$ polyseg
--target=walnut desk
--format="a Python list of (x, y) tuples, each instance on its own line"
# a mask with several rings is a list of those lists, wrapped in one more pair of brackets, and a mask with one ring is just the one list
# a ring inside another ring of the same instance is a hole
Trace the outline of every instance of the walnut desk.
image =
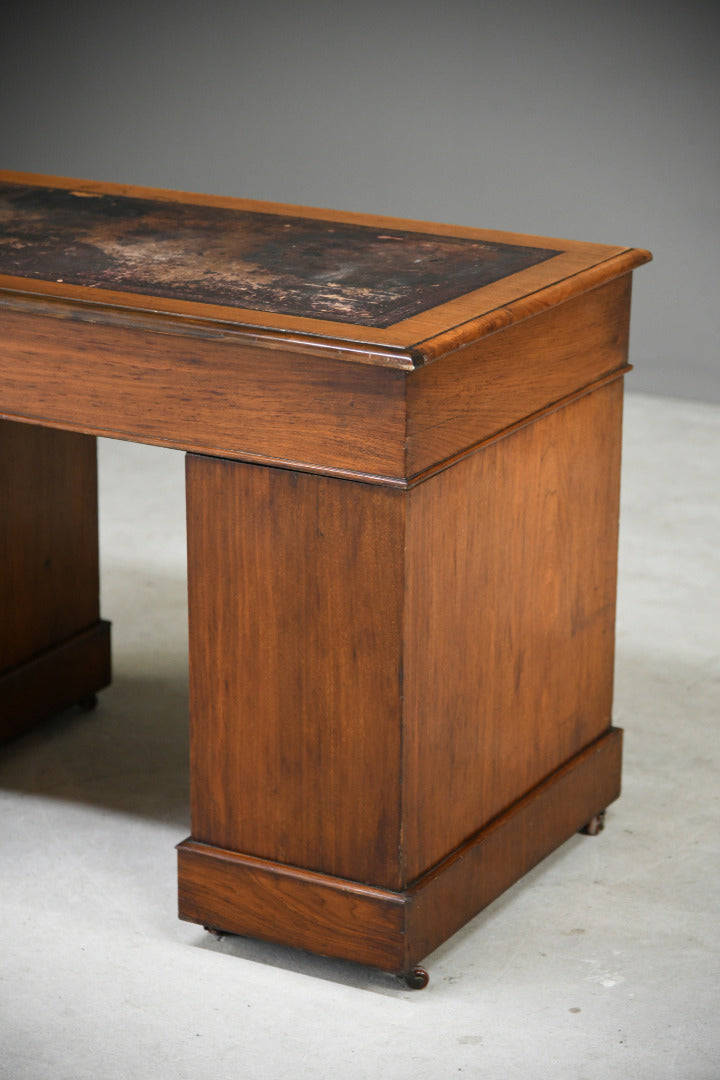
[(598, 818), (620, 789), (621, 733), (611, 725), (622, 388), (627, 359), (631, 271), (650, 257), (641, 250), (5, 172), (0, 178), (0, 727), (5, 738), (95, 693), (110, 680), (109, 626), (99, 614), (95, 437), (101, 435), (186, 450), (191, 717), (191, 837), (179, 846), (180, 916), (185, 919), (368, 964), (424, 982), (416, 963), (575, 831)]

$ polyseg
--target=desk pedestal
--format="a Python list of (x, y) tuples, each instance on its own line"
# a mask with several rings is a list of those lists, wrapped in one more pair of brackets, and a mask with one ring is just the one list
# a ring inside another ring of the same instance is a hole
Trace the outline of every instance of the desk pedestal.
[(180, 915), (210, 927), (265, 938), (403, 973), (619, 795), (621, 736), (611, 725), (622, 383), (617, 378), (487, 443), (419, 482), (400, 488), (197, 456), (187, 459), (190, 641), (192, 835), (179, 849)]
[(110, 625), (99, 618), (96, 445), (94, 437), (0, 420), (0, 740), (17, 735), (43, 719), (79, 702), (91, 702), (94, 693), (110, 683)]
[(99, 617), (94, 435), (126, 439), (187, 451), (191, 733), (191, 837), (179, 847), (180, 915), (216, 929), (254, 935), (408, 975), (419, 960), (575, 831), (595, 819), (620, 792), (621, 733), (611, 727), (622, 391), (628, 360), (631, 273), (651, 256), (636, 248), (5, 172), (0, 175), (0, 414), (32, 426), (0, 423), (0, 739), (95, 692), (109, 680), (109, 633)]

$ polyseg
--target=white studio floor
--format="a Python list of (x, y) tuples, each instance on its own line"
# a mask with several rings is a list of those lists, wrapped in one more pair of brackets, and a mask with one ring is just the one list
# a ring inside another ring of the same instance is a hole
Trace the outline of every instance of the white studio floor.
[(114, 683), (93, 713), (69, 712), (0, 749), (0, 1076), (5, 1080), (221, 1080), (264, 1078), (487, 1078), (491, 1080), (718, 1080), (720, 1073), (720, 986), (718, 766), (720, 703), (720, 408), (633, 394), (627, 396), (619, 598), (615, 722), (625, 728), (624, 791), (599, 838), (575, 837), (427, 959), (431, 985), (412, 992), (381, 973), (239, 938), (217, 941), (198, 927), (176, 920), (175, 844), (189, 833), (183, 456), (179, 453), (103, 441), (100, 445), (103, 614), (114, 621)]

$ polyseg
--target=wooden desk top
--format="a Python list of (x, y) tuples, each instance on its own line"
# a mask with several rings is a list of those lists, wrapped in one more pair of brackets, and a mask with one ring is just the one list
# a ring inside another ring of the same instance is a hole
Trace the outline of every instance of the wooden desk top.
[(413, 368), (625, 273), (651, 258), (642, 250), (323, 210), (0, 171), (0, 306), (74, 319), (160, 330), (172, 323), (172, 333), (275, 338), (279, 344), (346, 351), (347, 357), (387, 367)]

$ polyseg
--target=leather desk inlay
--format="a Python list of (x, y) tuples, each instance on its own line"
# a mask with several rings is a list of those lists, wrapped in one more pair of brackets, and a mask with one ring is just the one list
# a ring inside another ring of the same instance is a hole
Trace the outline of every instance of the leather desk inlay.
[(555, 256), (558, 251), (306, 218), (136, 198), (3, 183), (0, 187), (0, 273), (183, 300), (385, 327)]
[(110, 635), (99, 609), (95, 435), (122, 438), (187, 450), (191, 833), (178, 849), (180, 916), (192, 922), (377, 966), (421, 986), (427, 977), (415, 964), (583, 825), (594, 830), (620, 789), (621, 734), (611, 723), (623, 375), (627, 362), (631, 271), (650, 257), (638, 249), (6, 172), (0, 185), (0, 738), (19, 734), (46, 717), (90, 698), (110, 682)]

